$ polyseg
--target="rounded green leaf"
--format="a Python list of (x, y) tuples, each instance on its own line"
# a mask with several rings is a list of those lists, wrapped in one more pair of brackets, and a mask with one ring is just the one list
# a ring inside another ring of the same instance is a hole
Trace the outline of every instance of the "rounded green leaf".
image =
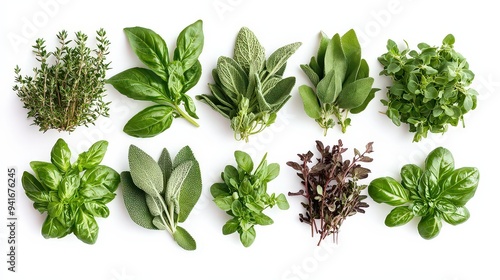
[(278, 208), (282, 210), (286, 210), (290, 207), (288, 202), (284, 194), (279, 194), (276, 199), (276, 201)]
[(100, 202), (96, 201), (88, 201), (83, 204), (84, 207), (87, 212), (96, 217), (100, 217), (105, 218), (109, 216), (110, 212), (108, 207), (104, 204)]
[(385, 225), (389, 227), (401, 226), (402, 225), (406, 224), (413, 219), (414, 215), (412, 210), (406, 206), (400, 206), (395, 208), (387, 215), (387, 216), (385, 220)]
[(71, 166), (71, 152), (66, 142), (61, 138), (59, 138), (56, 142), (51, 151), (51, 162), (63, 173), (67, 171)]
[(61, 238), (65, 236), (71, 232), (71, 228), (69, 228), (60, 223), (57, 218), (51, 216), (47, 216), (42, 226), (42, 236), (47, 239), (50, 238)]
[(26, 193), (34, 193), (48, 191), (35, 177), (30, 173), (26, 171), (24, 171), (21, 179), (22, 185)]
[(76, 213), (76, 218), (74, 228), (74, 233), (77, 237), (79, 239), (84, 242), (88, 244), (93, 244), (96, 242), (98, 235), (98, 231), (99, 229), (97, 223), (92, 215), (88, 214), (81, 210)]
[(394, 206), (399, 206), (409, 202), (409, 195), (408, 190), (404, 189), (402, 185), (391, 177), (383, 177), (375, 179), (371, 182), (368, 188), (368, 192), (371, 197), (375, 201), (379, 203), (385, 203)]
[(75, 174), (71, 174), (66, 176), (61, 180), (60, 186), (59, 184), (58, 194), (59, 198), (63, 200), (68, 200), (72, 198), (75, 194), (80, 186), (80, 182), (81, 182), (79, 175)]
[(437, 180), (441, 181), (442, 178), (449, 173), (453, 172), (454, 168), (454, 159), (452, 153), (447, 149), (442, 147), (438, 147), (429, 153), (425, 161), (425, 170), (433, 173), (437, 179)]
[(82, 153), (78, 156), (77, 163), (80, 170), (90, 169), (100, 164), (104, 157), (108, 146), (108, 142), (104, 140), (101, 140), (94, 143), (87, 151)]
[(470, 213), (466, 207), (457, 207), (455, 211), (454, 212), (446, 213), (442, 213), (442, 217), (444, 221), (452, 225), (457, 225), (463, 223), (469, 219), (470, 215)]
[(58, 168), (54, 165), (50, 163), (37, 161), (31, 161), (30, 165), (41, 184), (46, 188), (53, 190), (58, 190), (59, 185), (62, 179), (62, 176)]
[(458, 206), (463, 206), (474, 196), (479, 183), (480, 174), (478, 168), (468, 167), (465, 167), (457, 169), (443, 179), (442, 184), (444, 189), (442, 195), (443, 198), (447, 199), (453, 203)]
[(165, 86), (165, 82), (152, 71), (144, 68), (134, 67), (136, 68), (131, 68), (117, 74), (107, 80), (107, 83), (111, 84), (112, 86), (122, 94), (132, 99), (139, 100), (145, 100), (159, 103), (167, 101), (167, 92)]
[(316, 96), (313, 89), (307, 85), (303, 85), (299, 87), (299, 93), (303, 102), (304, 110), (308, 116), (314, 119), (319, 119), (321, 116), (321, 109)]
[(422, 169), (418, 166), (414, 164), (405, 164), (401, 169), (401, 185), (407, 189), (417, 191), (420, 181), (420, 179), (422, 175)]
[(203, 49), (204, 42), (203, 25), (202, 19), (197, 21), (189, 25), (181, 31), (177, 39), (176, 48), (174, 52), (174, 59), (180, 61), (182, 65), (183, 70), (186, 71), (196, 64), (201, 53)]
[(428, 240), (433, 238), (437, 236), (439, 234), (442, 224), (441, 219), (434, 214), (431, 214), (426, 216), (422, 218), (418, 224), (418, 231), (421, 237)]
[(132, 136), (137, 137), (146, 138), (155, 136), (161, 133), (170, 127), (172, 123), (174, 116), (174, 109), (168, 106), (162, 105), (155, 105), (144, 109), (131, 118), (126, 124), (124, 128), (124, 132)]
[(99, 165), (87, 170), (83, 175), (81, 179), (81, 183), (82, 187), (104, 186), (106, 188), (111, 192), (115, 192), (118, 187), (120, 180), (120, 175), (113, 169), (107, 166)]
[(237, 231), (239, 227), (239, 223), (238, 219), (234, 218), (232, 219), (227, 221), (224, 225), (222, 229), (222, 233), (225, 235), (228, 235), (233, 233)]
[(250, 156), (250, 155), (245, 152), (241, 151), (235, 151), (234, 154), (234, 156), (238, 165), (238, 167), (248, 173), (251, 173), (253, 169), (253, 162)]
[(128, 156), (131, 176), (135, 185), (142, 190), (148, 194), (154, 197), (158, 197), (164, 190), (163, 179), (163, 175), (161, 170), (158, 164), (154, 159), (139, 148), (133, 145), (131, 145), (129, 149), (129, 154)]
[(256, 237), (256, 232), (253, 226), (246, 230), (241, 232), (240, 235), (240, 240), (242, 244), (246, 247), (247, 247), (251, 246), (254, 241)]
[(176, 241), (179, 246), (186, 250), (195, 250), (196, 248), (196, 242), (192, 236), (183, 228), (179, 226), (177, 226), (173, 235), (174, 240)]
[(248, 74), (251, 64), (259, 65), (259, 71), (265, 61), (265, 51), (255, 35), (251, 30), (243, 26), (238, 33), (236, 39), (234, 50), (234, 58)]
[(334, 102), (337, 98), (342, 89), (342, 81), (340, 77), (336, 74), (336, 70), (332, 69), (330, 72), (326, 73), (325, 77), (318, 82), (317, 89), (317, 96), (319, 100), (320, 100), (322, 104), (329, 104)]
[(215, 198), (221, 196), (225, 197), (226, 196), (230, 196), (231, 194), (229, 190), (229, 189), (225, 183), (214, 183), (210, 188), (210, 192), (213, 197)]

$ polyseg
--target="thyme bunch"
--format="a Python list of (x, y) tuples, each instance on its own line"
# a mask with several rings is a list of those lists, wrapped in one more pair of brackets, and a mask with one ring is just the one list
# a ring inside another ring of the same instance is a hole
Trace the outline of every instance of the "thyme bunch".
[(24, 104), (24, 108), (28, 109), (28, 118), (33, 118), (33, 124), (39, 126), (41, 131), (45, 132), (50, 129), (73, 132), (78, 126), (93, 124), (100, 115), (109, 117), (109, 102), (106, 103), (103, 99), (105, 91), (104, 87), (106, 70), (110, 69), (106, 59), (110, 43), (107, 39), (105, 30), (99, 29), (96, 36), (97, 48), (92, 51), (87, 45), (88, 36), (81, 32), (75, 32), (74, 46), (70, 45), (73, 40), (68, 40), (68, 33), (63, 30), (57, 34), (59, 46), (52, 52), (47, 51), (45, 40), (41, 38), (37, 39), (32, 49), (36, 59), (40, 64), (39, 68), (33, 68), (33, 76), (22, 76), (20, 66), (15, 66), (15, 80), (16, 84), (13, 89)]
[[(299, 214), (299, 220), (304, 223), (309, 224), (311, 228), (311, 234), (313, 237), (315, 233), (321, 235), (317, 246), (329, 235), (333, 235), (334, 242), (338, 242), (338, 234), (340, 227), (347, 217), (351, 216), (357, 213), (365, 213), (364, 208), (368, 207), (367, 203), (362, 201), (368, 197), (360, 192), (365, 189), (368, 185), (358, 185), (358, 180), (367, 178), (370, 170), (361, 166), (360, 162), (371, 162), (373, 159), (366, 154), (373, 152), (372, 141), (366, 145), (366, 150), (362, 153), (358, 150), (354, 148), (354, 156), (351, 161), (348, 159), (344, 160), (342, 154), (348, 149), (343, 147), (343, 143), (340, 139), (337, 145), (330, 146), (326, 146), (320, 141), (316, 141), (316, 147), (320, 154), (316, 164), (311, 167), (308, 166), (312, 161), (314, 154), (310, 151), (304, 154), (298, 154), (301, 162), (296, 162), (288, 161), (287, 165), (298, 171), (298, 175), (304, 188), (297, 192), (289, 192), (288, 196), (302, 196), (307, 199), (307, 203), (301, 203), (306, 210), (305, 214)], [(319, 224), (315, 221), (319, 219)]]

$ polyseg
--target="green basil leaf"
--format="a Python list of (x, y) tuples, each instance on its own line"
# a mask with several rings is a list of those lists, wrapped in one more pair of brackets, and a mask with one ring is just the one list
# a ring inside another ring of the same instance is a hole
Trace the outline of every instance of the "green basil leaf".
[(116, 195), (103, 185), (84, 185), (79, 191), (79, 195), (80, 195), (85, 198), (93, 200), (98, 200), (102, 202), (102, 203), (106, 203), (112, 200)]
[(146, 193), (134, 185), (130, 172), (126, 171), (121, 173), (121, 182), (124, 202), (128, 213), (132, 220), (138, 225), (147, 229), (156, 229), (152, 222), (153, 218), (147, 206), (146, 199)]
[(428, 200), (434, 200), (438, 198), (441, 192), (441, 188), (439, 184), (438, 179), (433, 172), (427, 170), (425, 171), (424, 171), (420, 180), (420, 186), (419, 192)]
[(59, 138), (56, 142), (51, 151), (51, 162), (58, 168), (61, 173), (65, 173), (71, 166), (71, 152), (66, 142), (61, 138)]
[(80, 179), (79, 175), (75, 174), (71, 174), (66, 176), (61, 180), (58, 191), (58, 195), (61, 200), (70, 200), (77, 192), (80, 186)]
[(136, 67), (137, 68), (131, 68), (117, 74), (107, 80), (107, 83), (111, 84), (114, 88), (122, 94), (134, 100), (146, 100), (158, 103), (170, 102), (167, 96), (167, 90), (165, 87), (165, 82), (157, 75), (152, 71), (148, 69)]
[(131, 145), (129, 149), (128, 160), (129, 158), (130, 173), (133, 180), (135, 186), (142, 190), (146, 193), (154, 197), (158, 197), (163, 192), (165, 187), (163, 184), (163, 174), (160, 167), (153, 158), (136, 146)]
[(229, 189), (225, 183), (214, 183), (210, 188), (210, 192), (212, 196), (214, 198), (222, 196), (223, 197), (230, 196), (231, 194), (229, 190)]
[(327, 75), (330, 71), (334, 70), (336, 76), (334, 80), (343, 82), (345, 78), (347, 67), (347, 63), (345, 55), (342, 46), (341, 39), (339, 34), (335, 34), (328, 44), (325, 54), (325, 66), (324, 71)]
[(167, 85), (168, 87), (168, 92), (169, 92), (172, 99), (173, 100), (177, 103), (181, 96), (185, 81), (184, 80), (184, 70), (180, 61), (174, 60), (168, 64), (168, 73), (169, 73)]
[(442, 217), (444, 221), (452, 225), (457, 225), (463, 223), (469, 219), (470, 215), (470, 213), (467, 208), (462, 206), (463, 207), (456, 207), (456, 210), (452, 212), (446, 213), (442, 213)]
[(409, 202), (409, 197), (408, 190), (404, 189), (402, 185), (391, 177), (382, 177), (374, 180), (370, 183), (368, 188), (368, 192), (372, 199), (378, 203), (384, 203), (388, 204), (392, 206), (399, 206)]
[(448, 34), (443, 40), (442, 42), (443, 44), (452, 46), (455, 42), (455, 39), (453, 35), (452, 34)]
[(132, 136), (137, 137), (141, 137), (146, 138), (155, 136), (161, 133), (171, 126), (174, 116), (173, 117), (174, 109), (170, 107), (162, 105), (154, 105), (156, 106), (151, 106), (141, 111), (131, 118), (126, 124), (124, 128), (124, 132)]
[(65, 207), (65, 203), (59, 202), (49, 202), (47, 208), (48, 215), (57, 218), (59, 218), (64, 216)]
[(240, 235), (240, 240), (242, 244), (246, 247), (247, 247), (251, 246), (254, 241), (256, 237), (256, 232), (253, 226), (247, 230), (242, 231)]
[(77, 162), (80, 171), (83, 170), (90, 169), (100, 164), (104, 157), (108, 146), (108, 141), (102, 140), (94, 143), (87, 151), (82, 153), (78, 157)]
[(201, 64), (198, 59), (193, 66), (184, 72), (184, 85), (182, 91), (183, 92), (185, 93), (196, 85), (200, 79), (202, 74), (202, 68)]
[(231, 210), (234, 216), (239, 217), (243, 217), (243, 216), (245, 213), (242, 203), (238, 200), (234, 200), (231, 205)]
[(316, 96), (313, 89), (310, 87), (306, 85), (301, 85), (299, 88), (299, 93), (301, 97), (303, 104), (304, 110), (308, 116), (314, 119), (319, 119), (321, 116), (321, 109)]
[(442, 178), (454, 170), (454, 160), (452, 155), (450, 151), (442, 147), (438, 147), (429, 153), (425, 161), (425, 170), (433, 173), (437, 179), (441, 181)]
[(196, 113), (196, 107), (192, 98), (186, 94), (181, 95), (181, 99), (184, 103), (184, 107), (187, 113), (192, 117), (198, 119), (198, 117)]
[(270, 225), (274, 223), (274, 221), (268, 216), (262, 213), (258, 213), (254, 215), (254, 219), (256, 224), (265, 226), (266, 225)]
[(224, 211), (228, 211), (231, 210), (231, 206), (234, 200), (233, 196), (229, 195), (231, 196), (222, 197), (222, 196), (215, 197), (213, 201), (220, 209)]
[(443, 198), (447, 199), (453, 203), (458, 206), (464, 206), (474, 195), (478, 186), (480, 176), (478, 168), (466, 167), (457, 169), (443, 179), (442, 184), (444, 189), (442, 195)]
[(239, 226), (239, 222), (237, 218), (234, 218), (227, 221), (222, 228), (222, 232), (224, 235), (228, 235), (234, 233), (238, 230)]
[(71, 232), (71, 229), (66, 227), (58, 221), (55, 217), (49, 216), (47, 216), (42, 226), (42, 233), (43, 237), (47, 239), (50, 238), (61, 238), (65, 236)]
[(37, 161), (31, 161), (30, 165), (39, 181), (45, 188), (53, 190), (58, 190), (59, 185), (62, 179), (62, 175), (61, 174), (56, 166), (50, 163)]
[(434, 214), (431, 214), (426, 216), (422, 218), (418, 224), (418, 231), (421, 237), (428, 240), (433, 238), (437, 236), (439, 234), (442, 224), (441, 219)]
[(233, 57), (236, 62), (244, 69), (246, 73), (249, 73), (250, 65), (253, 64), (258, 65), (259, 71), (264, 64), (265, 60), (265, 51), (255, 35), (249, 28), (243, 27), (238, 33), (235, 44)]
[(124, 31), (132, 49), (143, 63), (164, 81), (168, 81), (167, 72), (167, 66), (169, 62), (168, 48), (163, 38), (153, 31), (149, 29), (140, 27), (133, 27), (131, 28), (125, 28)]
[(244, 71), (236, 61), (228, 57), (223, 57), (223, 56), (218, 59), (217, 65), (217, 69), (218, 75), (223, 86), (225, 86), (228, 90), (245, 97), (248, 85), (248, 77)]
[(350, 109), (355, 108), (361, 106), (368, 97), (372, 89), (372, 84), (373, 86), (374, 79), (370, 77), (366, 77), (368, 78), (359, 79), (351, 83), (346, 85), (339, 94), (336, 101), (339, 107), (345, 109)]
[(385, 225), (389, 227), (401, 226), (402, 225), (406, 224), (413, 219), (414, 215), (412, 210), (406, 206), (400, 206), (395, 208), (387, 215), (387, 216), (385, 220)]
[(180, 211), (180, 206), (179, 199), (180, 191), (183, 185), (185, 180), (187, 177), (190, 170), (193, 165), (193, 161), (186, 161), (174, 168), (168, 181), (166, 188), (165, 197), (165, 201), (170, 205), (176, 206), (174, 210), (177, 215)]
[[(163, 182), (164, 186), (167, 186), (168, 179), (170, 178), (173, 169), (172, 162), (170, 155), (167, 149), (165, 147), (162, 151), (162, 152), (158, 161), (158, 165), (159, 165), (163, 175)], [(162, 192), (161, 194), (163, 198), (164, 193)]]
[(201, 53), (204, 45), (203, 23), (200, 19), (185, 28), (181, 31), (177, 39), (177, 46), (174, 52), (174, 60), (179, 60), (182, 64), (182, 68), (186, 71), (196, 64)]
[(175, 232), (173, 233), (173, 237), (174, 239), (180, 247), (186, 250), (195, 250), (196, 248), (196, 243), (193, 237), (183, 228), (179, 226), (177, 226)]
[(120, 182), (120, 175), (113, 169), (107, 166), (99, 165), (87, 170), (83, 175), (81, 179), (81, 183), (82, 187), (86, 187), (103, 186), (111, 192), (115, 192), (117, 189)]
[(100, 217), (105, 218), (109, 216), (110, 212), (108, 207), (104, 204), (100, 202), (96, 201), (88, 201), (83, 204), (83, 206), (87, 212), (96, 217)]
[(409, 190), (412, 190), (416, 192), (420, 183), (420, 179), (422, 175), (423, 172), (421, 168), (414, 164), (405, 164), (401, 169), (401, 182), (402, 186)]
[(276, 201), (278, 208), (282, 210), (286, 210), (290, 207), (288, 202), (284, 194), (279, 194), (276, 199)]
[(38, 181), (38, 179), (30, 173), (26, 171), (24, 171), (22, 177), (21, 182), (22, 180), (22, 185), (26, 193), (31, 192), (42, 192), (50, 190), (46, 188)]
[(344, 34), (341, 38), (341, 43), (345, 56), (347, 65), (345, 78), (346, 83), (351, 83), (356, 79), (358, 71), (360, 66), (361, 60), (361, 47), (356, 34), (354, 30), (350, 29), (349, 31)]
[(342, 82), (337, 74), (335, 69), (329, 71), (322, 80), (318, 83), (317, 88), (317, 95), (322, 104), (328, 104), (332, 103), (336, 100), (342, 89)]
[(242, 151), (235, 151), (234, 154), (238, 167), (245, 171), (247, 173), (251, 173), (253, 169), (253, 162), (250, 156), (246, 153)]
[(175, 169), (185, 162), (189, 161), (193, 163), (192, 164), (180, 190), (179, 196), (179, 200), (180, 210), (177, 221), (181, 223), (185, 221), (199, 199), (201, 195), (202, 189), (202, 184), (201, 173), (200, 169), (199, 164), (194, 155), (193, 152), (189, 146), (185, 146), (179, 151), (174, 159), (173, 164), (173, 168)]
[(99, 229), (97, 223), (92, 215), (90, 215), (81, 210), (77, 212), (75, 221), (74, 232), (78, 239), (79, 239), (85, 243), (90, 244), (94, 244), (97, 239)]
[(234, 167), (230, 165), (227, 165), (224, 170), (222, 174), (222, 178), (227, 185), (230, 186), (231, 186), (230, 181), (231, 179), (239, 181), (239, 174), (238, 170)]
[(436, 202), (435, 208), (441, 212), (442, 213), (453, 213), (457, 211), (457, 206), (456, 206), (450, 201), (446, 199), (441, 199)]
[(270, 76), (272, 76), (282, 69), (286, 64), (287, 61), (295, 52), (301, 45), (300, 41), (295, 43), (289, 44), (279, 48), (270, 55), (266, 62), (266, 69), (269, 73)]

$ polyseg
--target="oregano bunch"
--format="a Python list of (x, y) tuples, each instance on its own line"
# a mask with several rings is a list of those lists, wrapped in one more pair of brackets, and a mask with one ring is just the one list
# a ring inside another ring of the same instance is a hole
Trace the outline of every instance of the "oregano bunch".
[(237, 35), (234, 50), (233, 58), (222, 56), (217, 60), (217, 66), (212, 72), (214, 84), (209, 84), (211, 94), (199, 95), (195, 98), (204, 102), (224, 117), (229, 119), (231, 127), (234, 132), (235, 139), (248, 141), (251, 135), (261, 132), (275, 121), (278, 112), (291, 97), (290, 93), (295, 83), (295, 77), (283, 78), (287, 60), (300, 47), (301, 43), (297, 42), (279, 48), (266, 59), (264, 49), (253, 32), (244, 26)]
[(316, 141), (316, 148), (320, 155), (316, 160), (314, 165), (310, 166), (313, 162), (314, 154), (310, 151), (304, 154), (298, 154), (300, 162), (290, 161), (286, 164), (296, 170), (304, 188), (297, 192), (289, 192), (288, 196), (303, 196), (307, 201), (302, 203), (306, 214), (299, 214), (299, 220), (304, 223), (309, 224), (311, 228), (311, 235), (320, 234), (318, 245), (328, 236), (332, 234), (334, 242), (337, 242), (340, 228), (347, 217), (360, 213), (364, 213), (368, 205), (364, 200), (368, 197), (360, 193), (368, 186), (359, 184), (359, 180), (367, 178), (371, 171), (360, 164), (374, 161), (367, 155), (373, 152), (372, 142), (368, 143), (364, 152), (354, 149), (354, 155), (352, 160), (344, 159), (343, 154), (348, 150), (343, 145), (342, 141), (338, 139), (338, 145), (326, 146), (320, 141)]
[[(312, 57), (309, 64), (300, 65), (314, 87), (303, 85), (298, 88), (301, 96), (306, 114), (317, 122), (324, 130), (324, 134), (338, 122), (344, 134), (351, 121), (348, 117), (349, 112), (355, 114), (364, 111), (379, 89), (372, 87), (374, 79), (369, 76), (369, 67), (365, 59), (361, 59), (361, 47), (355, 32), (352, 28), (343, 35), (336, 34), (330, 39), (326, 34), (322, 33), (319, 48), (316, 57)], [(337, 118), (336, 122), (333, 117)]]
[(13, 88), (28, 111), (27, 118), (33, 118), (33, 124), (39, 126), (39, 130), (45, 132), (50, 129), (73, 132), (78, 126), (93, 124), (99, 116), (109, 116), (109, 102), (104, 102), (105, 92), (105, 76), (110, 64), (106, 60), (110, 43), (107, 39), (105, 29), (99, 29), (96, 36), (97, 48), (92, 50), (87, 45), (88, 36), (81, 32), (75, 32), (76, 40), (68, 40), (68, 33), (64, 30), (57, 34), (59, 45), (53, 52), (47, 51), (45, 40), (41, 38), (37, 39), (32, 51), (41, 66), (33, 68), (33, 76), (22, 76), (19, 66), (15, 67), (16, 84)]
[(33, 201), (33, 207), (41, 213), (48, 212), (41, 231), (44, 238), (61, 238), (73, 232), (77, 238), (88, 244), (94, 244), (97, 240), (99, 228), (95, 217), (107, 218), (110, 212), (106, 204), (113, 200), (121, 178), (118, 173), (110, 167), (100, 164), (106, 153), (108, 142), (103, 140), (96, 142), (86, 151), (78, 155), (77, 160), (71, 164), (71, 152), (66, 142), (62, 139), (58, 139), (51, 151), (50, 162), (36, 161), (29, 162), (34, 174), (24, 171), (22, 178), (22, 184), (28, 198)]
[(203, 69), (198, 59), (202, 51), (204, 43), (203, 22), (199, 20), (185, 27), (177, 37), (177, 43), (172, 57), (170, 57), (167, 45), (162, 37), (152, 30), (142, 27), (133, 27), (125, 28), (124, 31), (132, 49), (147, 68), (139, 67), (131, 68), (119, 73), (106, 81), (122, 94), (135, 100), (150, 101), (157, 104), (148, 107), (139, 112), (128, 121), (123, 129), (125, 133), (135, 137), (153, 137), (163, 132), (170, 127), (175, 118), (183, 118), (195, 126), (200, 126), (194, 119), (198, 119), (194, 102), (187, 92), (198, 83)]
[(227, 165), (221, 175), (223, 182), (216, 183), (211, 186), (210, 191), (214, 199), (215, 204), (222, 210), (232, 217), (225, 224), (222, 229), (223, 235), (227, 235), (238, 232), (241, 243), (246, 247), (251, 246), (256, 237), (255, 225), (270, 225), (275, 222), (262, 211), (271, 208), (277, 205), (279, 209), (284, 210), (289, 208), (288, 202), (284, 194), (268, 194), (267, 189), (268, 183), (274, 179), (279, 175), (280, 168), (277, 163), (267, 163), (266, 153), (255, 169), (253, 161), (249, 155), (242, 151), (236, 151), (234, 154), (237, 166)]
[(158, 162), (138, 147), (131, 145), (129, 149), (129, 161), (130, 171), (125, 171), (121, 173), (124, 201), (128, 212), (132, 220), (137, 224), (147, 229), (165, 230), (171, 234), (178, 245), (187, 250), (196, 250), (196, 241), (185, 229), (178, 225), (186, 220), (201, 195), (202, 185), (199, 165), (190, 147), (185, 145), (172, 160), (167, 149), (163, 149)]
[(441, 47), (431, 46), (425, 43), (418, 44), (418, 50), (411, 50), (407, 45), (405, 49), (400, 50), (394, 40), (388, 40), (387, 47), (388, 52), (382, 55), (378, 59), (385, 69), (379, 74), (391, 77), (393, 83), (388, 87), (387, 99), (381, 101), (387, 108), (386, 114), (395, 125), (399, 126), (403, 123), (409, 124), (409, 131), (414, 133), (413, 141), (417, 142), (426, 137), (428, 133), (445, 133), (449, 125), (457, 126), (461, 121), (464, 127), (464, 115), (468, 112), (475, 109), (477, 104), (477, 91), (469, 87), (474, 78), (474, 73), (469, 69), (469, 65), (465, 58), (454, 49), (455, 38), (451, 33), (443, 39)]

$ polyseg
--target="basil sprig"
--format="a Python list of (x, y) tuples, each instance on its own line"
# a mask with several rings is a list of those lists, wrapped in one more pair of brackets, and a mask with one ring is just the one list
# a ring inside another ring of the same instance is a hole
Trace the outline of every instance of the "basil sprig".
[(58, 139), (51, 151), (51, 162), (33, 161), (29, 164), (34, 171), (34, 175), (26, 171), (22, 175), (22, 184), (28, 198), (34, 202), (33, 207), (41, 213), (48, 213), (42, 228), (42, 235), (46, 238), (61, 238), (71, 233), (75, 234), (77, 238), (88, 244), (93, 244), (97, 241), (99, 227), (94, 217), (101, 217), (105, 218), (109, 216), (109, 210), (106, 204), (113, 200), (121, 178), (118, 173), (109, 167), (100, 164), (107, 150), (108, 141), (99, 141), (92, 145), (89, 150), (80, 154), (75, 162), (71, 164), (71, 152), (66, 142), (62, 139)]
[[(157, 104), (146, 108), (131, 118), (124, 127), (124, 132), (134, 137), (152, 137), (161, 133), (170, 127), (174, 118), (182, 117), (194, 125), (199, 126), (193, 118), (198, 119), (195, 106), (192, 98), (185, 93), (195, 86), (199, 80), (202, 72), (202, 68), (198, 58), (202, 51), (204, 42), (204, 37), (202, 27), (202, 21), (198, 20), (181, 31), (177, 39), (177, 46), (173, 54), (173, 59), (170, 58), (167, 46), (163, 38), (150, 29), (139, 27), (124, 28), (124, 30), (132, 49), (147, 68), (135, 67), (119, 73), (107, 80), (116, 90), (128, 97), (137, 100), (151, 101)], [(182, 104), (185, 111), (180, 108)]]
[(369, 76), (369, 67), (365, 59), (361, 59), (361, 47), (355, 32), (351, 29), (343, 35), (335, 34), (330, 40), (325, 33), (321, 33), (320, 45), (316, 57), (312, 57), (309, 64), (300, 65), (314, 87), (303, 85), (298, 88), (307, 115), (315, 120), (327, 135), (327, 130), (335, 125), (334, 115), (344, 134), (352, 119), (347, 117), (349, 112), (355, 114), (363, 111), (379, 89), (372, 87), (374, 79)]
[(401, 183), (390, 177), (383, 177), (373, 180), (368, 187), (369, 194), (375, 202), (396, 206), (386, 217), (385, 224), (390, 227), (404, 225), (417, 216), (422, 217), (418, 225), (418, 232), (424, 239), (431, 239), (438, 235), (442, 226), (442, 220), (452, 225), (458, 225), (468, 220), (470, 214), (465, 205), (474, 195), (479, 183), (479, 172), (477, 168), (471, 167), (464, 167), (455, 169), (453, 156), (449, 150), (439, 147), (432, 151), (425, 160), (425, 165), (423, 169), (413, 164), (404, 165), (401, 170)]
[(169, 232), (180, 246), (187, 250), (196, 250), (196, 241), (185, 229), (178, 225), (186, 220), (201, 195), (202, 185), (199, 165), (188, 145), (181, 149), (172, 161), (168, 149), (163, 149), (158, 162), (136, 146), (131, 145), (129, 151), (129, 161), (130, 171), (125, 171), (121, 173), (124, 201), (128, 212), (132, 220), (137, 224), (148, 229), (165, 230)]
[(279, 48), (266, 59), (264, 49), (253, 32), (244, 26), (239, 32), (236, 39), (233, 58), (222, 56), (217, 60), (217, 66), (212, 72), (215, 84), (209, 84), (211, 93), (195, 96), (226, 118), (230, 119), (230, 123), (235, 135), (235, 139), (248, 141), (249, 136), (260, 132), (273, 123), (277, 117), (277, 113), (291, 97), (290, 93), (295, 83), (295, 77), (282, 78), (285, 70), (287, 61), (296, 50), (300, 47), (301, 43), (297, 42)]

